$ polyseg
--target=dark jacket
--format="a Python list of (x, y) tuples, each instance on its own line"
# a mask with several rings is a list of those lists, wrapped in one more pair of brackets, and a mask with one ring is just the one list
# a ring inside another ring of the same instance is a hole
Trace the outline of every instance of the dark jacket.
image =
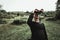
[(37, 23), (32, 21), (33, 17), (33, 14), (31, 14), (28, 19), (27, 23), (29, 26), (31, 30), (32, 36), (31, 34), (31, 39), (34, 40), (48, 40), (45, 28), (44, 24)]

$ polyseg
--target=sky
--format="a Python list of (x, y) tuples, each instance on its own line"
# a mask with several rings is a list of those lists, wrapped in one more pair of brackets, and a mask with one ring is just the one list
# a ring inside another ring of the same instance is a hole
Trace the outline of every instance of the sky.
[(26, 10), (31, 11), (35, 9), (40, 9), (38, 10), (43, 9), (46, 11), (55, 11), (56, 9), (56, 4), (57, 0), (0, 0), (0, 3), (3, 7), (2, 8), (7, 11), (28, 11)]

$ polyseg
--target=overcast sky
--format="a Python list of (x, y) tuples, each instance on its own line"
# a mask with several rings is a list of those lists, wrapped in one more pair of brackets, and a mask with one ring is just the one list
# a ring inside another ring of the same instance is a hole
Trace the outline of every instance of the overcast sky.
[(3, 9), (5, 9), (7, 11), (28, 11), (26, 10), (31, 11), (35, 9), (35, 8), (40, 9), (42, 8), (46, 11), (52, 11), (56, 10), (56, 4), (57, 0), (0, 0), (0, 4), (3, 5)]

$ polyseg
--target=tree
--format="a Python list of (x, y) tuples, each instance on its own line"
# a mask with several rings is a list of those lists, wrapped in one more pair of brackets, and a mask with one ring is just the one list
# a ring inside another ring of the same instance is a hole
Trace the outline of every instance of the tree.
[(5, 13), (7, 13), (5, 12), (7, 11), (2, 9), (2, 5), (0, 5), (0, 12)]
[(56, 10), (57, 8), (56, 13), (56, 17), (54, 18), (59, 19), (60, 19), (60, 0), (57, 1), (57, 5)]
[(2, 13), (6, 13), (6, 10), (0, 10)]
[(0, 5), (0, 11), (2, 9), (2, 5)]
[(0, 5), (0, 9), (2, 6), (3, 5)]

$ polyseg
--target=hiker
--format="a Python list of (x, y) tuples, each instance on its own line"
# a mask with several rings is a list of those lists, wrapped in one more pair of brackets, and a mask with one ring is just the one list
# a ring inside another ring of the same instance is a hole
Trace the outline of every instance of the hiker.
[(37, 9), (35, 9), (34, 13), (29, 16), (27, 23), (29, 26), (31, 30), (31, 39), (28, 40), (48, 40), (45, 28), (44, 24), (39, 22), (39, 18), (38, 13), (44, 12), (42, 10), (41, 12)]

